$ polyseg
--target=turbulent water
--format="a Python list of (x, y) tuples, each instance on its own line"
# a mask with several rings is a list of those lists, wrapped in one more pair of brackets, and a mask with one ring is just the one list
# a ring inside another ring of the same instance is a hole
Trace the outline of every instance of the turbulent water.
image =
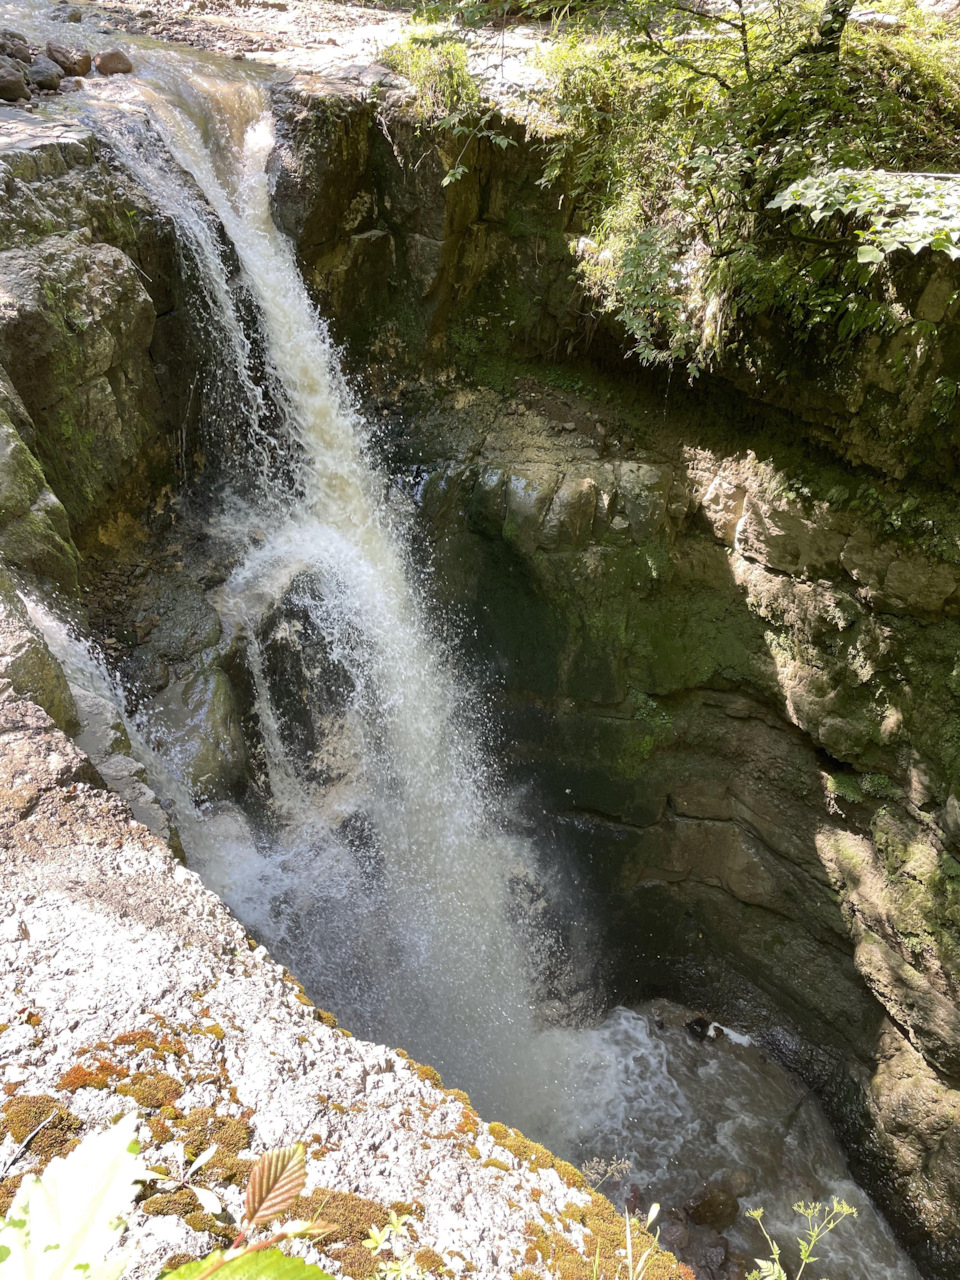
[[(87, 118), (176, 221), (219, 372), (207, 401), (210, 432), (229, 419), (228, 492), (217, 520), (217, 533), (241, 550), (215, 602), (226, 625), (246, 634), (274, 812), (268, 824), (227, 805), (196, 807), (176, 757), (160, 750), (156, 724), (128, 716), (134, 743), (157, 790), (177, 803), (177, 824), (192, 864), (315, 995), (357, 1033), (402, 1046), (440, 1068), (447, 1083), (468, 1089), (485, 1116), (505, 1118), (572, 1158), (624, 1156), (631, 1162), (621, 1192), (678, 1204), (710, 1176), (738, 1171), (746, 1204), (764, 1203), (774, 1221), (786, 1221), (790, 1201), (844, 1194), (864, 1211), (857, 1233), (821, 1254), (833, 1280), (907, 1280), (916, 1275), (863, 1195), (853, 1185), (816, 1104), (751, 1046), (728, 1037), (700, 1046), (672, 1022), (659, 1029), (655, 1010), (616, 1010), (592, 1030), (544, 1025), (541, 978), (519, 904), (547, 900), (551, 876), (531, 842), (513, 833), (501, 798), (469, 728), (468, 699), (447, 653), (431, 632), (404, 525), (370, 456), (367, 433), (341, 377), (335, 352), (301, 282), (291, 246), (272, 222), (268, 168), (275, 128), (256, 71), (143, 42), (135, 49), (136, 78), (101, 85)], [(265, 620), (282, 600), (308, 618), (345, 690), (337, 709), (338, 783), (318, 788), (292, 758), (261, 643)], [(123, 705), (124, 695), (89, 646), (37, 605), (34, 611), (73, 680)], [(0, 10), (12, 25), (24, 25), (24, 10)]]

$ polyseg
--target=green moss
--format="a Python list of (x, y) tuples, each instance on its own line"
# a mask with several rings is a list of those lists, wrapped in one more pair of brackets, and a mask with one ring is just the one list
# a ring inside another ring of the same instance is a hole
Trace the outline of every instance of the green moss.
[(347, 1192), (318, 1188), (306, 1196), (298, 1197), (285, 1218), (311, 1220), (318, 1218), (332, 1224), (332, 1230), (323, 1240), (324, 1253), (340, 1264), (343, 1274), (357, 1280), (366, 1280), (376, 1274), (378, 1261), (363, 1245), (372, 1225), (382, 1229), (388, 1220), (389, 1212), (381, 1203)]

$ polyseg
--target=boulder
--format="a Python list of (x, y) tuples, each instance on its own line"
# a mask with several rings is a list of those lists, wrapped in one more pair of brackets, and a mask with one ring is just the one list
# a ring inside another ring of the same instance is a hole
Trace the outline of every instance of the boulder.
[(111, 50), (95, 54), (94, 65), (98, 73), (103, 76), (111, 76), (117, 74), (130, 74), (133, 70), (133, 66), (126, 54), (119, 50)]
[(0, 54), (25, 62), (29, 63), (31, 56), (28, 42), (25, 36), (14, 30), (3, 27), (0, 31)]
[(54, 41), (49, 41), (46, 47), (46, 56), (60, 67), (63, 73), (68, 76), (85, 76), (90, 72), (92, 65), (92, 57), (89, 50), (81, 46), (71, 45)]
[(82, 22), (82, 10), (77, 6), (60, 6), (49, 13), (50, 19), (54, 21), (78, 24)]
[(44, 55), (38, 55), (31, 63), (26, 74), (28, 79), (40, 90), (57, 91), (64, 74), (62, 69), (55, 61)]
[(0, 58), (0, 101), (13, 102), (30, 98), (30, 93), (23, 73), (12, 59)]
[(685, 1209), (690, 1219), (698, 1225), (708, 1227), (717, 1232), (722, 1232), (732, 1226), (739, 1214), (740, 1206), (738, 1200), (725, 1188), (713, 1186), (704, 1188), (685, 1205)]

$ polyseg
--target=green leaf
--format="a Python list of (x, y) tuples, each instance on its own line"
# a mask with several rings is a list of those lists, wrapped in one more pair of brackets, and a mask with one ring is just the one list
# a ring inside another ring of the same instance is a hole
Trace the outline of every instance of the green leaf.
[[(213, 1273), (217, 1280), (332, 1280), (329, 1276), (314, 1264), (305, 1263), (302, 1259), (287, 1256), (277, 1248), (255, 1252), (248, 1252), (227, 1262)], [(215, 1251), (206, 1258), (185, 1264), (174, 1271), (163, 1273), (163, 1280), (195, 1280), (226, 1255), (226, 1251)]]
[(883, 261), (884, 255), (880, 249), (873, 245), (862, 245), (858, 248), (857, 255), (857, 261), (861, 263), (878, 263)]
[(130, 1150), (139, 1121), (132, 1114), (104, 1132), (88, 1135), (72, 1153), (50, 1162), (41, 1178), (26, 1178), (15, 1199), (8, 1218), (0, 1226), (3, 1253), (3, 1280), (65, 1280), (78, 1270), (89, 1280), (115, 1280), (125, 1268), (126, 1257), (114, 1258), (108, 1265), (103, 1261), (123, 1225), (121, 1219), (132, 1207), (136, 1183), (145, 1180), (149, 1174), (141, 1158)]
[(271, 1149), (262, 1156), (250, 1175), (245, 1200), (245, 1219), (254, 1224), (261, 1224), (269, 1221), (288, 1209), (304, 1187), (306, 1179), (305, 1148), (301, 1142), (287, 1147)]

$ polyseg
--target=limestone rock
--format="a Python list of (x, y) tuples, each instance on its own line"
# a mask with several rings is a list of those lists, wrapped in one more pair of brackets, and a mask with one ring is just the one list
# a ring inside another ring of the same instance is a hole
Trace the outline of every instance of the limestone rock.
[(601, 499), (597, 484), (591, 477), (567, 474), (557, 488), (543, 522), (543, 529), (540, 541), (545, 548), (552, 550), (564, 550), (581, 549), (588, 544), (592, 536), (598, 503)]
[(79, 784), (100, 786), (98, 775), (86, 757), (56, 729), (54, 722), (43, 709), (31, 703), (5, 701), (0, 704), (0, 830), (31, 813), (45, 795)]
[(110, 50), (96, 54), (93, 60), (96, 71), (103, 76), (111, 76), (117, 74), (130, 74), (133, 70), (133, 65), (128, 56), (120, 50)]
[(92, 64), (92, 57), (90, 51), (82, 46), (65, 44), (60, 42), (50, 41), (46, 47), (46, 53), (48, 58), (58, 65), (66, 76), (79, 77), (85, 76), (90, 72)]
[(718, 476), (712, 480), (701, 501), (702, 510), (714, 534), (718, 540), (728, 546), (733, 546), (738, 523), (743, 512), (746, 490), (742, 487), (723, 480)]
[(618, 489), (633, 540), (638, 543), (654, 538), (665, 526), (674, 473), (668, 467), (632, 462), (620, 463), (618, 478)]
[(844, 568), (878, 610), (898, 614), (935, 614), (941, 611), (945, 602), (956, 590), (960, 577), (957, 567), (933, 560), (918, 552), (902, 551), (891, 541), (879, 541), (863, 531), (851, 535), (844, 545), (840, 558)]
[(823, 527), (791, 510), (776, 510), (751, 498), (744, 501), (743, 514), (736, 527), (735, 549), (742, 555), (778, 571), (806, 578), (823, 578), (838, 570), (842, 551), (847, 540), (846, 533)]

